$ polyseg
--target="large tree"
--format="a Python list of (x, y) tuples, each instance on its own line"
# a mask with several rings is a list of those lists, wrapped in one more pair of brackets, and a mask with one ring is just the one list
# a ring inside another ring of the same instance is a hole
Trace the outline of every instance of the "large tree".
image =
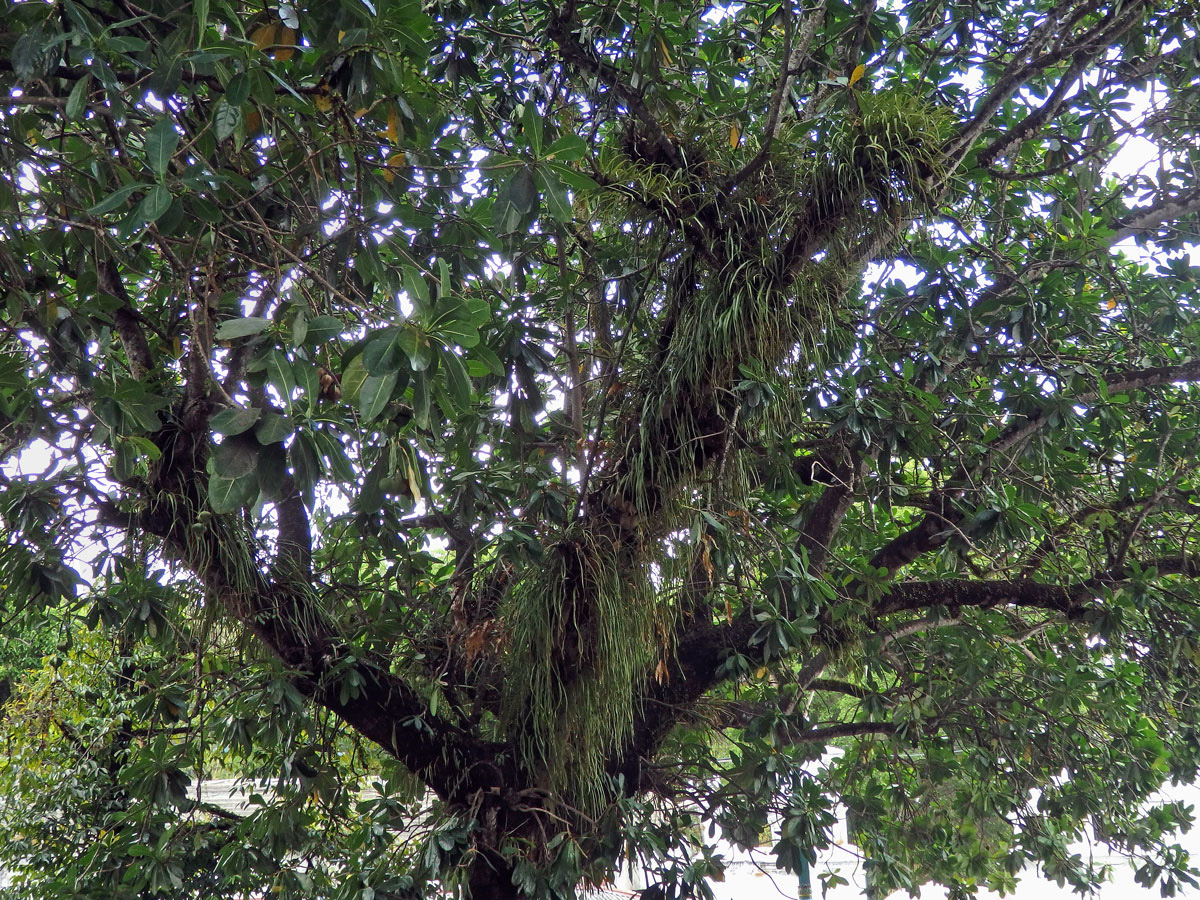
[[(1189, 812), (1145, 802), (1167, 779), (1194, 779), (1200, 762), (1200, 429), (1197, 272), (1186, 256), (1200, 206), (1200, 45), (1194, 4), (1114, 0), (807, 0), (710, 6), (665, 0), (363, 0), (261, 6), (234, 0), (62, 0), (2, 4), (0, 55), (0, 505), (5, 633), (62, 644), (7, 700), (3, 862), (39, 897), (399, 896), (568, 897), (631, 857), (667, 895), (683, 896), (720, 871), (714, 836), (753, 846), (775, 820), (779, 863), (792, 868), (827, 844), (836, 804), (844, 803), (877, 894), (935, 879), (959, 895), (1008, 886), (1024, 865), (1084, 889), (1105, 873), (1070, 848), (1083, 834), (1139, 860), (1139, 879), (1170, 891), (1191, 876), (1171, 836)], [(197, 798), (194, 782), (217, 774), (269, 780), (244, 817)]]

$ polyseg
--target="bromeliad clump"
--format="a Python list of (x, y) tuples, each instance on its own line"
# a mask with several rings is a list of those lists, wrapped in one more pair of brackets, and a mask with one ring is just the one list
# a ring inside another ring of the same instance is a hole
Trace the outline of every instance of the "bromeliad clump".
[[(942, 177), (940, 119), (911, 97), (885, 94), (868, 98), (824, 134), (793, 130), (763, 165), (734, 191), (696, 193), (697, 180), (619, 151), (607, 156), (623, 184), (638, 183), (642, 194), (625, 189), (623, 196), (663, 217), (686, 217), (663, 232), (689, 238), (662, 251), (672, 258), (655, 301), (659, 328), (630, 351), (645, 356), (640, 370), (646, 373), (611, 426), (616, 453), (598, 470), (584, 500), (584, 514), (550, 550), (543, 564), (529, 565), (508, 590), (501, 614), (510, 638), (502, 715), (508, 737), (521, 747), (529, 773), (581, 809), (594, 809), (604, 801), (605, 761), (626, 742), (635, 713), (634, 700), (656, 657), (668, 651), (657, 627), (671, 615), (671, 593), (649, 576), (664, 537), (684, 524), (687, 493), (707, 478), (736, 507), (746, 486), (737, 466), (716, 465), (735, 453), (735, 436), (756, 428), (758, 440), (770, 441), (795, 410), (786, 403), (744, 416), (736, 386), (748, 367), (766, 375), (785, 399), (847, 353), (853, 335), (845, 324), (845, 303), (867, 262), (931, 202)], [(690, 165), (703, 165), (718, 185), (721, 167), (703, 145), (695, 146)], [(738, 160), (723, 163), (731, 173)]]
[(503, 717), (536, 782), (543, 783), (581, 808), (595, 811), (603, 802), (604, 763), (608, 753), (627, 739), (635, 712), (634, 697), (654, 654), (658, 652), (656, 618), (662, 614), (655, 604), (645, 566), (611, 540), (581, 529), (562, 538), (510, 591), (502, 612), (509, 634), (508, 678)]

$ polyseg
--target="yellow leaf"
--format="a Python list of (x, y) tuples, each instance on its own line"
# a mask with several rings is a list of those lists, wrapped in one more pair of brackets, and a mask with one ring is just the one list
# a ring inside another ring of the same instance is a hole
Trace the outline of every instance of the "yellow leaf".
[(275, 24), (268, 24), (259, 27), (251, 33), (250, 38), (257, 50), (261, 51), (265, 51), (276, 43), (276, 32), (279, 26)]
[(658, 683), (661, 684), (669, 680), (669, 671), (664, 660), (660, 659), (655, 670), (655, 678)]
[(664, 64), (669, 65), (673, 65), (673, 63), (667, 45), (664, 40), (660, 37), (658, 42)]
[(860, 64), (855, 67), (850, 76), (847, 84), (851, 86), (863, 78), (865, 72), (865, 65)]
[(389, 108), (387, 123), (386, 136), (393, 144), (397, 144), (399, 140), (399, 127), (398, 114), (394, 105)]
[(314, 96), (314, 104), (317, 110), (323, 112), (329, 112), (332, 108), (332, 100), (329, 87), (323, 80), (318, 86), (319, 90)]
[(730, 148), (738, 148), (740, 141), (740, 131), (737, 124), (735, 123), (730, 126), (729, 139)]
[(383, 177), (386, 182), (390, 184), (394, 182), (396, 175), (394, 169), (405, 164), (406, 158), (404, 153), (394, 153), (386, 160), (383, 172)]
[(347, 33), (343, 30), (338, 32), (338, 43), (341, 43)]
[(410, 490), (415, 502), (420, 502), (422, 498), (420, 487), (420, 482), (415, 468), (411, 464), (406, 466), (407, 472), (407, 479)]
[(295, 31), (285, 26), (279, 27), (278, 45), (273, 55), (276, 60), (284, 61), (289, 59), (294, 55), (295, 49)]
[(764, 666), (760, 667), (756, 670), (755, 677), (760, 680), (766, 678), (769, 672), (768, 668)]
[(1107, 302), (1106, 306), (1107, 310), (1113, 310), (1117, 307), (1117, 302), (1115, 298), (1110, 298)]

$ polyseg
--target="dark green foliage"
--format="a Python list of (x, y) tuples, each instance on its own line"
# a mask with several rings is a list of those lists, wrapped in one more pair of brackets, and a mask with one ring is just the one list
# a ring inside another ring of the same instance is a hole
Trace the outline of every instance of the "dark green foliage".
[[(1197, 13), (1193, 4), (1050, 2), (694, 6), (669, 2), (346, 2), (278, 5), (61, 0), (0, 5), (0, 675), (13, 689), (4, 706), (0, 859), (21, 897), (569, 898), (636, 857), (663, 896), (705, 896), (723, 864), (716, 839), (753, 845), (775, 824), (778, 863), (795, 870), (825, 847), (840, 802), (880, 894), (938, 880), (958, 896), (1011, 887), (1024, 866), (1083, 890), (1103, 878), (1069, 849), (1084, 834), (1139, 861), (1139, 878), (1170, 893), (1194, 877), (1172, 836), (1191, 813), (1145, 803), (1168, 780), (1191, 781), (1200, 767), (1197, 346)], [(243, 777), (249, 806), (233, 814), (195, 795), (199, 780)]]

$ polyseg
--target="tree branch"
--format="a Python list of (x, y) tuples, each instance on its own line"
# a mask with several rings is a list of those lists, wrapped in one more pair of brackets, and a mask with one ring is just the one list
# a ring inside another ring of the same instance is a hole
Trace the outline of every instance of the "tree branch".
[(113, 313), (114, 326), (124, 348), (132, 377), (141, 381), (153, 367), (153, 360), (148, 343), (135, 307), (124, 285), (115, 262), (97, 246), (95, 257), (97, 284), (100, 291), (117, 299), (121, 304)]
[(547, 33), (549, 38), (557, 43), (563, 60), (581, 71), (589, 73), (605, 84), (643, 125), (647, 132), (646, 136), (674, 166), (679, 167), (682, 163), (683, 157), (678, 147), (667, 135), (662, 125), (650, 110), (642, 94), (629, 85), (627, 77), (609, 62), (578, 41), (572, 29), (575, 22), (576, 0), (568, 0), (551, 19)]
[(850, 452), (850, 459), (835, 465), (831, 475), (834, 483), (829, 484), (807, 513), (797, 544), (807, 554), (810, 574), (819, 576), (827, 563), (833, 539), (840, 529), (845, 516), (852, 504), (862, 477), (866, 471), (866, 464), (869, 457), (856, 448)]
[(990, 92), (982, 101), (975, 114), (958, 132), (947, 146), (947, 154), (955, 163), (960, 161), (1004, 104), (1036, 74), (1069, 58), (1077, 62), (1084, 59), (1089, 63), (1102, 53), (1140, 18), (1145, 4), (1136, 2), (1110, 11), (1100, 22), (1071, 43), (1062, 45), (1045, 53), (1041, 52), (1056, 35), (1065, 33), (1084, 17), (1099, 8), (1100, 0), (1088, 0), (1081, 4), (1064, 3), (1051, 10), (1041, 25), (1036, 28), (1016, 52)]
[(824, 15), (826, 0), (820, 0), (813, 11), (804, 17), (798, 40), (793, 48), (793, 15), (789, 13), (786, 20), (780, 72), (777, 84), (769, 106), (767, 121), (764, 129), (761, 147), (754, 157), (740, 170), (729, 178), (724, 188), (728, 193), (760, 169), (769, 157), (770, 151), (781, 125), (781, 113), (797, 69), (806, 56), (817, 29)]
[(1178, 196), (1164, 199), (1147, 207), (1139, 209), (1132, 215), (1118, 221), (1116, 231), (1108, 240), (1113, 244), (1157, 228), (1164, 223), (1200, 212), (1200, 188)]
[(980, 166), (987, 167), (998, 157), (1006, 156), (1026, 141), (1035, 136), (1046, 123), (1057, 114), (1065, 100), (1067, 92), (1092, 61), (1092, 57), (1083, 52), (1076, 56), (1047, 99), (1042, 105), (1009, 131), (994, 140), (979, 153), (978, 161)]
[[(993, 439), (978, 462), (970, 466), (964, 461), (946, 486), (931, 499), (938, 503), (938, 509), (926, 515), (913, 527), (889, 541), (874, 554), (870, 565), (893, 574), (922, 555), (943, 546), (952, 534), (951, 526), (961, 521), (963, 517), (950, 501), (960, 496), (994, 466), (999, 455), (1022, 443), (1044, 427), (1050, 419), (1053, 410), (1046, 408), (1020, 421), (1012, 423)], [(1200, 359), (1178, 365), (1114, 372), (1103, 378), (1109, 393), (1122, 393), (1166, 385), (1176, 382), (1190, 382), (1200, 380)], [(1086, 406), (1101, 397), (1097, 387), (1070, 398), (1073, 406)]]

